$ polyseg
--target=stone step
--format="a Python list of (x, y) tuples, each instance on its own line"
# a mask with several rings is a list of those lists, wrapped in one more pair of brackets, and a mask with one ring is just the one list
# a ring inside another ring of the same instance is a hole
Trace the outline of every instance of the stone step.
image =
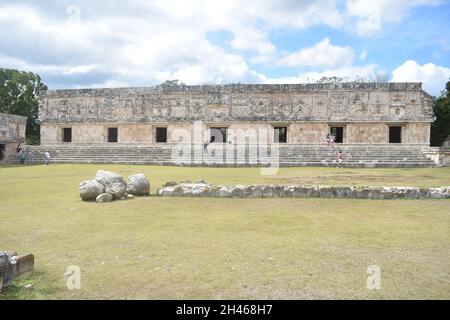
[[(178, 162), (184, 162), (188, 165), (241, 166), (262, 166), (272, 160), (272, 154), (277, 158), (280, 166), (335, 166), (337, 151), (341, 149), (344, 153), (344, 164), (348, 167), (396, 167), (433, 166), (434, 162), (426, 158), (421, 151), (428, 149), (421, 146), (363, 145), (338, 145), (331, 147), (324, 145), (303, 145), (293, 144), (279, 145), (276, 153), (270, 148), (257, 148), (256, 152), (248, 150), (248, 145), (214, 145), (208, 149), (207, 153), (203, 153), (203, 147), (195, 148), (191, 145), (184, 145), (186, 151), (191, 147), (191, 152), (184, 154), (176, 151), (180, 149), (178, 145), (170, 144), (153, 145), (143, 144), (59, 144), (52, 145), (32, 146), (35, 160), (42, 163), (46, 149), (51, 153), (52, 161), (58, 163), (125, 163), (173, 165), (172, 156), (172, 149), (176, 147), (175, 154)], [(204, 158), (202, 164), (190, 164), (198, 155), (202, 154)], [(17, 156), (11, 156), (7, 161), (11, 163), (18, 163)], [(217, 158), (222, 159), (223, 164), (214, 164)]]

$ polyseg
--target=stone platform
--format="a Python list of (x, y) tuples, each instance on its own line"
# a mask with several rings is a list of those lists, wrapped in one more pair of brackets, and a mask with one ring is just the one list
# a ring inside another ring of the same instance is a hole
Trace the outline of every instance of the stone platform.
[[(434, 162), (423, 155), (429, 148), (417, 145), (336, 145), (332, 146), (318, 145), (283, 144), (268, 146), (217, 144), (210, 144), (205, 152), (203, 145), (179, 144), (113, 144), (109, 143), (95, 144), (80, 144), (69, 143), (65, 144), (52, 144), (37, 146), (27, 146), (33, 149), (36, 163), (42, 163), (44, 159), (44, 154), (47, 149), (51, 153), (52, 163), (118, 163), (160, 165), (201, 166), (234, 167), (259, 166), (278, 166), (282, 167), (297, 166), (336, 166), (336, 156), (338, 151), (342, 150), (344, 154), (344, 167), (428, 167), (435, 166)], [(8, 158), (9, 163), (18, 163), (18, 158), (14, 155)]]

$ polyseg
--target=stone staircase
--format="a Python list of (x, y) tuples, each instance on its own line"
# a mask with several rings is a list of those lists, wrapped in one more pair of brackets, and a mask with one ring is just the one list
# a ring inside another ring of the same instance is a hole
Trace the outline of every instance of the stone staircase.
[[(435, 166), (434, 162), (425, 157), (423, 153), (428, 148), (418, 145), (336, 145), (332, 147), (325, 145), (280, 144), (281, 145), (266, 148), (256, 145), (210, 144), (205, 152), (202, 145), (181, 144), (113, 144), (109, 143), (97, 144), (81, 144), (69, 143), (67, 144), (52, 144), (37, 146), (27, 146), (34, 150), (34, 158), (37, 163), (42, 163), (44, 159), (44, 154), (47, 149), (51, 153), (52, 163), (117, 163), (140, 164), (198, 166), (277, 166), (336, 166), (336, 154), (341, 149), (344, 154), (344, 167), (426, 167)], [(10, 156), (6, 161), (13, 164), (18, 162), (18, 156)]]

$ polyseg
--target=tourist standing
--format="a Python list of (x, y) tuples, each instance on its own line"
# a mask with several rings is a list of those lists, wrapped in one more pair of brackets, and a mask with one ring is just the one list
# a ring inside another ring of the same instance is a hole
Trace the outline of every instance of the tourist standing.
[(329, 132), (326, 137), (327, 144), (328, 148), (330, 146), (331, 138)]
[(28, 152), (28, 160), (30, 164), (34, 164), (34, 153), (32, 149), (30, 148)]
[(337, 155), (337, 168), (341, 168), (342, 162), (343, 162), (343, 158), (344, 158), (342, 150), (339, 150), (338, 154)]
[(25, 153), (23, 149), (21, 147), (19, 151), (19, 156), (20, 164), (24, 164), (25, 162)]
[(44, 155), (45, 155), (45, 164), (48, 165), (49, 165), (51, 159), (49, 151), (47, 150)]

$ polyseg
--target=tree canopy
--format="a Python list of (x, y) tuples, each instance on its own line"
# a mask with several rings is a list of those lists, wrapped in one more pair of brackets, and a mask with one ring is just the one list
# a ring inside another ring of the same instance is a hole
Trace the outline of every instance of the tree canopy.
[(440, 97), (434, 99), (434, 112), (436, 119), (431, 126), (431, 145), (436, 146), (441, 146), (444, 141), (450, 136), (450, 80), (446, 84), (446, 88), (442, 92)]
[(48, 88), (41, 82), (39, 75), (29, 72), (0, 68), (0, 112), (25, 116), (28, 118), (27, 123), (27, 139), (28, 143), (38, 143), (39, 141), (38, 108), (37, 92), (40, 90), (44, 90)]

